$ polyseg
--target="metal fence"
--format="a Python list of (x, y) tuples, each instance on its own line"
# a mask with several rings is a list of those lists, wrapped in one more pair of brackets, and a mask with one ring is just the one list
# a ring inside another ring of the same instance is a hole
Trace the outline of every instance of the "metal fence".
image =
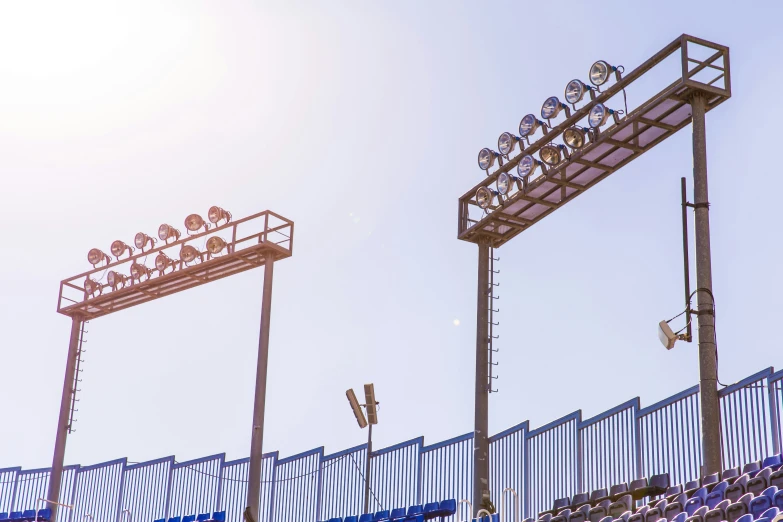
[[(701, 461), (699, 390), (698, 385), (643, 409), (637, 397), (592, 418), (582, 420), (581, 410), (533, 430), (526, 421), (489, 438), (490, 487), (496, 507), (503, 508), (502, 522), (514, 522), (551, 507), (553, 500), (667, 471), (675, 484), (699, 477)], [(172, 456), (143, 463), (129, 463), (124, 459), (84, 467), (67, 466), (63, 475), (61, 499), (75, 507), (60, 512), (62, 522), (80, 522), (91, 516), (95, 522), (148, 522), (173, 516), (226, 510), (228, 522), (242, 522), (249, 466), (248, 458), (226, 462), (222, 454), (179, 463)], [(363, 445), (325, 456), (323, 447), (282, 459), (275, 453), (264, 454), (259, 522), (310, 522), (359, 513), (363, 507), (367, 445)], [(373, 511), (451, 498), (470, 499), (473, 485), (473, 432), (425, 447), (423, 437), (371, 452), (370, 505)], [(724, 468), (739, 466), (781, 451), (783, 407), (783, 372), (768, 368), (720, 391)], [(23, 470), (18, 468), (0, 468), (0, 513), (37, 508), (47, 489), (50, 469)], [(451, 522), (468, 519), (467, 504), (463, 504)], [(519, 496), (518, 512), (514, 511), (514, 492)]]

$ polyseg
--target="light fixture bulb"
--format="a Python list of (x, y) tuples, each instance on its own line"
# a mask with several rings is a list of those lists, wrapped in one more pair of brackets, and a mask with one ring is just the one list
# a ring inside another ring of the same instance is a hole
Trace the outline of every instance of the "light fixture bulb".
[(576, 127), (572, 127), (565, 130), (563, 134), (563, 139), (566, 145), (573, 149), (578, 149), (582, 148), (585, 144), (586, 140), (586, 136), (585, 132), (580, 128)]
[(494, 194), (492, 190), (486, 187), (478, 187), (476, 194), (476, 201), (479, 207), (485, 210), (490, 207), (492, 203), (494, 198)]
[(503, 172), (498, 175), (496, 186), (498, 193), (502, 195), (506, 195), (509, 191), (512, 183), (512, 178), (507, 172)]
[(526, 178), (530, 179), (540, 163), (534, 158), (530, 155), (525, 155), (520, 161), (517, 167), (517, 171), (518, 175), (522, 178)]
[(150, 277), (150, 269), (144, 265), (134, 262), (130, 268), (130, 274), (133, 281), (140, 281), (143, 276)]
[(178, 230), (171, 226), (167, 224), (163, 224), (159, 226), (158, 232), (158, 236), (162, 241), (166, 241), (171, 238), (175, 238), (175, 241), (179, 239), (181, 234)]
[(592, 84), (596, 86), (602, 85), (608, 81), (609, 75), (611, 72), (616, 71), (616, 68), (612, 66), (604, 60), (599, 60), (592, 65), (589, 72), (589, 79)]
[(666, 349), (671, 350), (674, 346), (679, 337), (675, 334), (666, 321), (661, 321), (658, 326), (658, 335), (659, 339), (662, 344)]
[(529, 114), (523, 117), (519, 125), (519, 132), (520, 136), (525, 137), (534, 134), (537, 129), (541, 126), (542, 122), (537, 119), (533, 114)]
[(186, 217), (185, 222), (185, 226), (188, 231), (193, 232), (198, 232), (202, 228), (208, 229), (208, 225), (206, 224), (201, 216), (197, 214), (191, 214)]
[(512, 152), (517, 144), (521, 139), (509, 132), (503, 132), (500, 136), (498, 140), (498, 150), (502, 155), (507, 156)]
[(115, 271), (108, 271), (107, 276), (107, 282), (110, 287), (115, 290), (124, 287), (125, 281), (126, 281), (126, 277), (119, 273)]
[(100, 284), (95, 280), (90, 278), (86, 278), (84, 284), (84, 290), (88, 297), (92, 297), (94, 294), (100, 290)]
[(604, 125), (610, 115), (614, 116), (616, 122), (617, 120), (616, 111), (608, 108), (604, 105), (599, 103), (592, 107), (588, 116), (588, 122), (591, 128), (597, 129)]
[(173, 260), (163, 253), (159, 253), (155, 259), (155, 267), (160, 273), (164, 273), (167, 268), (173, 265)]
[(217, 236), (213, 236), (209, 238), (206, 244), (207, 249), (209, 253), (213, 255), (221, 252), (226, 246), (226, 242), (221, 237)]
[(555, 145), (547, 145), (542, 147), (539, 153), (541, 160), (548, 165), (554, 166), (560, 163), (562, 159), (562, 156), (559, 147)]
[(585, 94), (588, 90), (592, 90), (592, 88), (586, 85), (579, 79), (574, 79), (568, 83), (565, 89), (565, 98), (568, 103), (575, 104), (582, 100)]
[(117, 259), (127, 251), (132, 255), (133, 248), (129, 246), (120, 240), (116, 240), (111, 244), (110, 249), (111, 252)]
[(107, 264), (110, 263), (110, 259), (108, 255), (103, 252), (100, 249), (94, 248), (88, 252), (87, 258), (89, 263), (95, 267), (105, 260)]
[(140, 232), (135, 235), (134, 240), (134, 245), (139, 249), (143, 250), (147, 245), (154, 246), (155, 242), (154, 238), (149, 236), (143, 232)]
[(548, 120), (556, 117), (566, 106), (555, 96), (546, 99), (541, 109), (541, 114), (542, 118)]
[(186, 264), (191, 262), (195, 260), (199, 255), (198, 250), (194, 247), (190, 245), (184, 245), (180, 252), (180, 260)]
[(216, 224), (220, 221), (225, 220), (227, 224), (231, 219), (231, 213), (217, 206), (212, 206), (208, 211), (208, 218), (211, 223)]
[(478, 164), (481, 169), (487, 171), (494, 163), (499, 154), (496, 152), (488, 148), (482, 148), (478, 155)]

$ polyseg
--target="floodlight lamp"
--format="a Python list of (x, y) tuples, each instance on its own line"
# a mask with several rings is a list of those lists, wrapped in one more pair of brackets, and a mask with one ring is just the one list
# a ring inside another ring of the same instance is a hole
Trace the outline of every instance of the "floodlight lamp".
[(156, 244), (156, 240), (143, 232), (138, 232), (134, 238), (134, 242), (135, 246), (143, 252), (145, 247), (149, 244), (151, 248)]
[(529, 183), (533, 178), (534, 179), (533, 175), (538, 167), (542, 166), (541, 162), (537, 160), (530, 155), (527, 155), (522, 158), (517, 166), (517, 173), (522, 179), (526, 179)]
[(621, 80), (621, 74), (625, 68), (621, 66), (616, 67), (603, 60), (599, 60), (592, 65), (589, 72), (589, 78), (591, 83), (597, 87), (602, 85), (607, 82), (611, 73), (614, 72), (617, 80)]
[(658, 335), (659, 339), (665, 348), (669, 350), (673, 348), (676, 341), (681, 337), (674, 333), (667, 322), (668, 321), (661, 321), (658, 326)]
[(536, 118), (533, 114), (529, 114), (523, 117), (519, 125), (519, 133), (521, 137), (527, 137), (535, 133), (538, 128), (544, 126), (544, 123)]
[(105, 262), (105, 264), (111, 264), (111, 258), (107, 254), (96, 248), (92, 248), (88, 253), (88, 262), (95, 267), (102, 262)]
[(168, 239), (173, 238), (175, 242), (180, 239), (181, 234), (180, 231), (171, 226), (167, 224), (163, 224), (159, 226), (158, 232), (158, 236), (161, 241), (168, 242)]
[(604, 104), (599, 103), (591, 108), (588, 118), (588, 122), (591, 128), (598, 129), (605, 124), (610, 114), (614, 119), (615, 124), (619, 124), (619, 116), (617, 111), (607, 108)]
[(586, 143), (589, 129), (577, 127), (572, 127), (565, 130), (563, 134), (563, 139), (566, 145), (575, 150), (582, 148)]
[(206, 244), (207, 251), (210, 255), (214, 255), (218, 254), (224, 250), (226, 246), (226, 243), (224, 239), (218, 236), (213, 236), (209, 238)]
[(479, 207), (484, 210), (488, 209), (492, 204), (497, 192), (493, 190), (486, 187), (479, 187), (476, 192), (476, 201)]
[(191, 245), (184, 245), (180, 251), (180, 259), (183, 263), (188, 264), (192, 262), (199, 257), (199, 253), (197, 249)]
[(211, 206), (208, 212), (208, 218), (211, 223), (216, 224), (222, 220), (224, 220), (225, 224), (231, 221), (232, 216), (231, 213), (217, 206)]
[(164, 253), (159, 253), (155, 259), (155, 266), (161, 275), (165, 273), (166, 269), (170, 267), (174, 267), (174, 261)]
[(541, 109), (541, 115), (543, 119), (550, 120), (558, 115), (562, 110), (566, 110), (566, 117), (570, 117), (570, 110), (568, 106), (560, 101), (556, 96), (552, 96), (545, 101)]
[(365, 428), (368, 424), (364, 414), (352, 388), (346, 391), (346, 395), (348, 399), (351, 406), (352, 410), (361, 429)]
[(129, 256), (133, 254), (134, 249), (120, 240), (116, 240), (111, 244), (110, 249), (111, 253), (118, 259), (127, 251)]
[(185, 222), (185, 226), (188, 231), (194, 233), (199, 232), (202, 227), (206, 232), (209, 228), (209, 224), (206, 223), (200, 215), (196, 214), (191, 214), (186, 217)]
[(378, 403), (375, 398), (374, 391), (374, 386), (371, 382), (370, 384), (364, 384), (365, 394), (365, 398), (366, 402), (365, 406), (367, 413), (367, 419), (370, 424), (378, 424), (377, 413), (377, 407)]
[(523, 147), (521, 142), (521, 138), (509, 132), (505, 132), (500, 135), (498, 142), (498, 149), (502, 155), (507, 156), (513, 151), (518, 143), (521, 151)]
[(503, 196), (507, 195), (514, 181), (517, 181), (517, 178), (506, 172), (501, 172), (498, 176), (496, 183), (497, 192)]
[(151, 276), (151, 269), (140, 263), (135, 262), (131, 264), (130, 270), (131, 280), (135, 282), (140, 282), (144, 278), (149, 279)]
[(93, 297), (97, 293), (102, 293), (102, 286), (95, 280), (88, 277), (85, 280), (84, 284), (84, 288), (87, 298)]
[(493, 165), (495, 161), (500, 155), (499, 153), (492, 150), (488, 148), (482, 148), (478, 155), (478, 165), (482, 170), (486, 171)]
[(542, 147), (539, 153), (541, 160), (546, 164), (550, 166), (558, 165), (562, 160), (564, 155), (568, 154), (566, 147), (561, 144), (549, 144)]
[(579, 79), (574, 79), (568, 83), (565, 89), (565, 100), (575, 106), (575, 104), (582, 100), (586, 92), (590, 92), (591, 99), (594, 99), (595, 95), (595, 89), (592, 87), (587, 85)]
[(127, 277), (126, 276), (115, 271), (109, 271), (107, 274), (107, 282), (110, 287), (114, 290), (120, 289), (124, 287), (127, 281)]

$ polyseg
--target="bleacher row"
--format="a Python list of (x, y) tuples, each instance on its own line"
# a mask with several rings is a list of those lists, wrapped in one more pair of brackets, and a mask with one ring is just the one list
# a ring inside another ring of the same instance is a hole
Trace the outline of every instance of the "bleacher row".
[[(184, 516), (169, 517), (167, 522), (225, 522), (226, 518), (226, 511), (219, 511), (212, 514), (208, 513), (204, 513), (196, 515), (195, 514)], [(153, 521), (156, 522), (166, 522), (165, 518)]]
[(48, 509), (40, 509), (36, 514), (36, 510), (31, 510), (11, 512), (12, 513), (4, 512), (0, 513), (0, 521), (8, 521), (10, 520), (22, 522), (28, 522), (37, 520), (48, 522), (51, 518), (52, 510), (47, 508)]
[[(609, 491), (602, 489), (556, 500), (552, 510), (539, 514), (538, 522), (768, 522), (772, 522), (783, 510), (783, 455), (777, 455), (744, 466), (741, 475), (739, 468), (733, 468), (682, 485), (670, 486), (668, 475), (657, 475), (650, 478), (649, 484), (646, 478), (633, 481), (628, 485), (624, 484), (613, 486)], [(498, 517), (483, 517), (482, 521), (495, 522)], [(537, 522), (531, 517), (524, 522)], [(654, 499), (646, 503), (641, 502), (650, 498)]]
[(407, 507), (396, 508), (391, 510), (383, 510), (373, 513), (364, 514), (356, 516), (348, 516), (344, 518), (339, 517), (330, 519), (325, 522), (421, 522), (428, 520), (450, 516), (455, 514), (457, 504), (455, 499), (451, 499), (438, 502), (429, 503), (422, 505), (414, 505)]

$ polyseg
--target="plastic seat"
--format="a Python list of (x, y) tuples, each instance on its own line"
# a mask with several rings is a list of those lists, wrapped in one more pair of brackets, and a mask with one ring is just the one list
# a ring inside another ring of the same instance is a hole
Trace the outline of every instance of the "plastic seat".
[(767, 519), (772, 520), (776, 517), (780, 515), (781, 511), (778, 507), (773, 507), (762, 513), (760, 518), (769, 518)]
[[(197, 522), (206, 522), (206, 521), (211, 519), (210, 514), (211, 513), (202, 513), (198, 515), (196, 519)], [(342, 522), (342, 520), (340, 517), (340, 522)]]
[(654, 507), (648, 510), (646, 517), (646, 522), (657, 522), (664, 518), (663, 514), (668, 502), (666, 499), (662, 499), (657, 501)]
[(706, 500), (708, 493), (708, 488), (709, 487), (705, 486), (695, 491), (685, 503), (684, 510), (687, 513), (689, 517), (692, 516), (695, 511), (701, 507), (706, 505)]
[(395, 521), (404, 520), (406, 516), (406, 508), (395, 508), (391, 510), (390, 516), (389, 518), (393, 521)]
[(589, 494), (585, 492), (583, 493), (578, 493), (574, 495), (571, 501), (571, 509), (575, 509), (585, 504), (589, 503)]
[(609, 506), (611, 505), (611, 501), (609, 499), (605, 499), (600, 502), (595, 506), (589, 510), (588, 515), (589, 522), (599, 522), (607, 516)]
[(751, 513), (754, 518), (758, 518), (762, 513), (773, 507), (773, 502), (774, 496), (777, 492), (779, 488), (772, 486), (763, 491), (760, 495), (751, 500), (749, 507), (749, 513)]
[(645, 518), (647, 513), (650, 508), (646, 505), (645, 505), (638, 509), (637, 509), (635, 513), (631, 514), (627, 522), (645, 522)]
[(179, 516), (175, 516), (177, 517), (170, 517), (168, 522), (181, 522), (181, 517)]
[(166, 522), (166, 519), (164, 518), (162, 519), (157, 519), (153, 522)]
[(746, 487), (747, 483), (750, 479), (749, 474), (743, 474), (732, 484), (727, 487), (724, 494), (724, 498), (730, 500), (731, 502), (735, 502), (746, 493)]
[(366, 513), (368, 514), (361, 514), (359, 518), (359, 522), (373, 522), (374, 518), (374, 514), (370, 513)]
[(681, 513), (685, 512), (685, 504), (688, 499), (687, 493), (683, 493), (674, 498), (675, 499), (667, 504), (663, 512), (663, 517), (670, 521), (677, 515)]
[(1, 513), (0, 514), (0, 521), (8, 520), (9, 514), (8, 516), (8, 512), (3, 512)]
[(755, 461), (745, 465), (742, 470), (743, 474), (748, 474), (752, 478), (761, 468), (761, 461)]
[(631, 494), (626, 494), (613, 503), (609, 505), (608, 515), (613, 517), (613, 519), (617, 519), (624, 513), (631, 510), (633, 504), (633, 500)]
[(705, 501), (705, 505), (710, 509), (713, 509), (720, 502), (724, 499), (725, 489), (730, 485), (728, 481), (722, 481), (716, 485), (708, 495)]
[[(373, 522), (378, 522), (384, 520), (388, 520), (390, 514), (389, 510), (383, 510), (375, 513), (373, 517)], [(437, 509), (438, 503), (436, 502), (433, 504), (435, 505), (435, 509)], [(426, 512), (426, 507), (425, 509), (425, 514)]]
[(683, 511), (674, 516), (672, 519), (669, 519), (670, 522), (685, 522), (685, 521), (688, 517), (687, 518), (687, 513)]
[(755, 477), (749, 480), (746, 486), (746, 492), (753, 493), (754, 496), (759, 494), (769, 487), (769, 478), (772, 473), (772, 469), (768, 467), (760, 470)]
[(548, 512), (554, 515), (558, 514), (561, 510), (570, 506), (571, 504), (571, 497), (566, 497), (557, 499), (553, 503), (553, 508)]
[(226, 520), (226, 511), (221, 511), (217, 512), (214, 512), (212, 517), (212, 521), (215, 522), (225, 522)]
[(424, 517), (423, 513), (419, 513), (417, 514), (407, 515), (405, 519), (406, 522), (424, 522)]
[(725, 509), (732, 503), (728, 500), (724, 499), (717, 504), (714, 508), (707, 511), (704, 516), (703, 519), (704, 522), (720, 522), (725, 520)]
[(629, 492), (634, 499), (642, 498), (637, 496), (636, 492), (645, 488), (648, 486), (648, 481), (646, 477), (642, 478), (636, 479), (630, 482), (629, 487)]
[(553, 517), (552, 513), (547, 512), (540, 515), (538, 521), (541, 522), (550, 522), (552, 517)]
[(33, 509), (29, 510), (27, 510), (23, 511), (22, 516), (22, 520), (32, 521), (34, 520), (36, 515), (36, 511)]
[(589, 514), (590, 508), (591, 510), (590, 504), (583, 504), (577, 509), (571, 512), (568, 518), (568, 522), (587, 522)]
[(558, 515), (551, 518), (551, 522), (568, 522), (571, 512), (570, 508), (566, 508), (566, 509), (561, 510), (559, 514)]
[(22, 516), (22, 512), (20, 511), (10, 512), (9, 520), (21, 520)]
[(726, 515), (725, 521), (729, 522), (737, 522), (740, 518), (749, 513), (749, 505), (753, 497), (753, 493), (747, 493), (741, 497), (738, 501), (728, 506), (725, 511)]
[(774, 471), (780, 468), (782, 460), (780, 455), (774, 455), (764, 459), (762, 462), (762, 468), (770, 468)]
[(348, 516), (343, 519), (343, 522), (358, 522), (359, 517), (357, 516)]
[(704, 516), (708, 510), (707, 506), (702, 506), (697, 509), (692, 515), (686, 518), (686, 522), (703, 522)]
[(197, 515), (188, 515), (182, 517), (182, 522), (195, 522), (196, 516)]
[(779, 489), (777, 493), (774, 495), (773, 500), (773, 506), (779, 508), (782, 512), (783, 510), (783, 489)]
[(731, 468), (724, 470), (721, 474), (721, 480), (725, 480), (734, 479), (740, 476), (740, 471), (738, 467), (734, 467), (736, 468)]
[(339, 517), (335, 517), (337, 518), (332, 518), (327, 521), (329, 522), (343, 522), (343, 519)]
[[(663, 496), (668, 500), (671, 501), (683, 492), (681, 485), (676, 485), (672, 486), (669, 486), (666, 490)], [(652, 501), (653, 506), (658, 501), (656, 500)]]
[(590, 495), (590, 503), (594, 505), (608, 498), (609, 496), (608, 490), (606, 488), (597, 489), (592, 491)]
[(452, 515), (456, 514), (457, 508), (457, 504), (456, 499), (448, 499), (442, 500), (439, 504), (439, 516), (443, 517)]
[(612, 503), (628, 492), (628, 485), (625, 483), (615, 485), (611, 486), (609, 493), (609, 497)]
[(769, 485), (778, 487), (779, 489), (783, 489), (783, 469), (779, 469), (773, 472), (770, 476), (769, 481)]
[(753, 522), (753, 518), (752, 515), (748, 514), (746, 514), (735, 521), (738, 522)]
[(720, 473), (716, 473), (709, 475), (705, 476), (703, 480), (702, 481), (702, 486), (705, 487), (712, 484), (716, 484), (720, 481), (719, 474)]

